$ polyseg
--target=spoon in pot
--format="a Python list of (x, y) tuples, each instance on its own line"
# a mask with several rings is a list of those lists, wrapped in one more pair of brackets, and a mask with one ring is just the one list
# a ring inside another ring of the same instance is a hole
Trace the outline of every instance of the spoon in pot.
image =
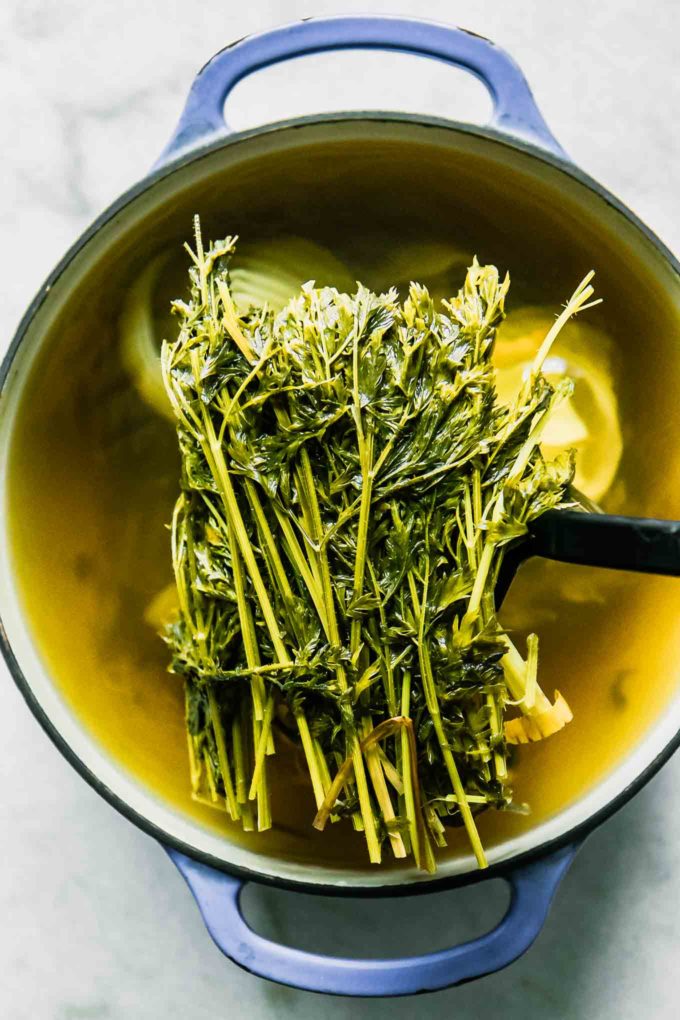
[(612, 515), (602, 512), (598, 506), (576, 491), (573, 495), (582, 509), (556, 510), (547, 511), (529, 524), (529, 533), (506, 552), (500, 569), (496, 587), (496, 604), (500, 606), (519, 567), (528, 559), (537, 556), (552, 560), (580, 565), (680, 577), (680, 521)]

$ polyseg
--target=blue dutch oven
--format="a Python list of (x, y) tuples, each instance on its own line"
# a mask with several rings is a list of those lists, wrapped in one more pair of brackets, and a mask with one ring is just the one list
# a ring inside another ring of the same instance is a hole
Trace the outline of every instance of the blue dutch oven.
[[(362, 142), (361, 153), (389, 151), (392, 168), (402, 154), (422, 153), (424, 187), (436, 178), (437, 164), (462, 158), (493, 181), (501, 172), (525, 203), (535, 194), (568, 212), (578, 228), (613, 238), (622, 258), (630, 251), (676, 302), (678, 265), (657, 238), (611, 195), (573, 166), (545, 124), (522, 73), (510, 57), (486, 39), (453, 27), (388, 17), (339, 17), (298, 23), (243, 40), (219, 52), (197, 75), (175, 133), (148, 177), (115, 202), (74, 245), (41, 289), (21, 324), (3, 365), (0, 434), (4, 465), (22, 385), (51, 322), (97, 264), (124, 262), (138, 239), (186, 232), (190, 212), (202, 209), (208, 195), (222, 194), (224, 207), (236, 207), (249, 179), (267, 164), (283, 166), (278, 178), (262, 184), (262, 200), (273, 219), (286, 213), (285, 167), (307, 177), (329, 207), (335, 174), (361, 174), (361, 165), (353, 165), (353, 143)], [(409, 867), (377, 870), (308, 865), (251, 850), (207, 829), (162, 802), (113, 762), (61, 699), (36, 650), (5, 558), (0, 569), (4, 655), (28, 704), (53, 741), (87, 781), (131, 821), (160, 841), (189, 885), (215, 943), (230, 959), (254, 974), (301, 989), (356, 996), (395, 996), (442, 989), (500, 970), (524, 953), (539, 934), (556, 890), (584, 837), (645, 783), (678, 746), (679, 714), (677, 701), (612, 771), (574, 804), (521, 835), (489, 850), (490, 869), (479, 874), (470, 856), (443, 861), (434, 879)], [(494, 930), (470, 942), (420, 957), (364, 960), (337, 958), (279, 945), (256, 934), (243, 919), (239, 900), (245, 881), (261, 881), (304, 892), (358, 895), (421, 893), (494, 877), (504, 877), (513, 892), (507, 913)], [(431, 118), (381, 113), (337, 114), (302, 118), (238, 134), (231, 132), (223, 117), (224, 101), (237, 83), (256, 70), (290, 58), (348, 48), (393, 50), (428, 57), (468, 71), (485, 85), (494, 101), (490, 126), (482, 128)], [(323, 146), (340, 146), (342, 158), (330, 166)]]

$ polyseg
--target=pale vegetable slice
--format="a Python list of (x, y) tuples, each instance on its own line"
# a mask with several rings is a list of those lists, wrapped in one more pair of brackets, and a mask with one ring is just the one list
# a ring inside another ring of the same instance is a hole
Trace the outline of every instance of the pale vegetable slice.
[(159, 414), (174, 422), (174, 415), (166, 397), (160, 370), (160, 343), (163, 338), (158, 336), (158, 324), (155, 314), (154, 294), (162, 269), (168, 264), (168, 256), (163, 254), (153, 259), (146, 267), (129, 290), (120, 321), (120, 350), (122, 363), (143, 400)]
[[(612, 343), (602, 331), (585, 322), (572, 320), (563, 328), (544, 366), (544, 373), (553, 383), (566, 376), (574, 381), (574, 394), (555, 412), (543, 436), (542, 448), (547, 459), (551, 459), (564, 449), (576, 449), (576, 486), (597, 502), (612, 486), (622, 454), (622, 440), (618, 406), (612, 378), (613, 360)], [(500, 400), (509, 403), (530, 370), (536, 347), (552, 323), (553, 317), (550, 309), (537, 306), (527, 306), (511, 313), (499, 329), (494, 358), (497, 371), (497, 390)]]
[(144, 621), (158, 633), (174, 621), (179, 615), (179, 603), (176, 584), (173, 580), (161, 590), (157, 594), (148, 605), (144, 612)]
[(365, 251), (360, 250), (354, 255), (353, 267), (361, 281), (376, 290), (389, 290), (393, 285), (407, 293), (410, 281), (417, 281), (427, 287), (434, 298), (450, 297), (455, 290), (456, 281), (472, 262), (472, 253), (444, 241), (400, 238), (396, 244), (392, 236), (374, 235), (364, 240)]
[(356, 288), (356, 281), (345, 265), (326, 248), (306, 239), (294, 236), (285, 236), (266, 242), (239, 245), (238, 258), (234, 261), (230, 274), (230, 288), (232, 297), (238, 311), (242, 314), (252, 306), (259, 307), (265, 304), (278, 311), (297, 293), (303, 283), (314, 280), (318, 287), (331, 286), (342, 292), (353, 292)]
[[(230, 293), (237, 312), (243, 315), (250, 307), (267, 305), (275, 311), (280, 310), (307, 280), (314, 280), (318, 286), (332, 286), (341, 291), (352, 292), (356, 289), (356, 282), (346, 266), (325, 247), (300, 237), (284, 236), (272, 240), (240, 245), (238, 258), (230, 272)], [(160, 369), (160, 351), (162, 340), (174, 338), (176, 330), (169, 314), (171, 297), (176, 293), (176, 268), (167, 252), (150, 261), (129, 290), (120, 319), (121, 360), (141, 397), (156, 412), (174, 423), (174, 414), (166, 396)], [(186, 272), (182, 265), (182, 280)]]
[(526, 662), (508, 635), (504, 634), (500, 637), (508, 650), (501, 660), (507, 687), (523, 714), (505, 723), (504, 728), (505, 739), (509, 743), (524, 743), (541, 740), (556, 733), (572, 720), (573, 715), (566, 701), (559, 691), (555, 691), (553, 704), (536, 683), (537, 652), (538, 648), (536, 635), (530, 635), (527, 641), (529, 654)]
[(566, 701), (559, 691), (555, 691), (553, 704), (545, 712), (534, 715), (523, 715), (506, 722), (504, 728), (505, 738), (508, 743), (513, 744), (527, 743), (541, 740), (557, 732), (573, 719), (573, 715)]

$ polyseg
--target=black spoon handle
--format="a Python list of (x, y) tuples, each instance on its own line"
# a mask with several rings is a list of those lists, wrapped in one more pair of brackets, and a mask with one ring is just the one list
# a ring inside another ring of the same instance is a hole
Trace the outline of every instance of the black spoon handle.
[(680, 521), (647, 519), (567, 510), (547, 511), (530, 525), (531, 538), (527, 544), (525, 556), (537, 555), (549, 559), (583, 565), (675, 576), (680, 576)]

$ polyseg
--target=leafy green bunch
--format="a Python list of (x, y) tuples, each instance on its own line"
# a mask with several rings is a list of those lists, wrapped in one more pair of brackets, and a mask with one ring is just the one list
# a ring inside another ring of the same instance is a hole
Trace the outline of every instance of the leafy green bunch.
[[(504, 552), (541, 512), (567, 504), (574, 459), (568, 453), (548, 464), (540, 453), (540, 437), (554, 407), (569, 394), (568, 382), (552, 388), (540, 370), (561, 325), (588, 304), (593, 291), (587, 276), (551, 329), (514, 403), (501, 406), (494, 391), (493, 345), (509, 285), (494, 267), (472, 263), (459, 294), (436, 309), (425, 287), (413, 283), (403, 303), (395, 290), (377, 295), (359, 285), (353, 295), (307, 283), (279, 313), (260, 306), (238, 315), (231, 295), (229, 267), (237, 239), (227, 238), (204, 249), (197, 221), (188, 300), (173, 303), (180, 325), (176, 341), (162, 345), (162, 375), (176, 422), (182, 461), (181, 490), (172, 521), (172, 550), (180, 612), (164, 634), (172, 652), (172, 671), (184, 677), (190, 766), (194, 794), (221, 805), (247, 829), (272, 825), (268, 771), (276, 766), (277, 743), (292, 735), (306, 761), (319, 829), (346, 816), (364, 834), (371, 862), (379, 862), (385, 845), (399, 859), (411, 854), (419, 867), (433, 871), (435, 846), (445, 846), (447, 823), (463, 823), (480, 867), (486, 863), (475, 817), (485, 808), (509, 805), (508, 742), (541, 739), (565, 725), (572, 715), (559, 693), (552, 704), (537, 682), (538, 639), (530, 636), (525, 660), (498, 622), (493, 591)], [(517, 718), (504, 722), (508, 705), (519, 708)]]

